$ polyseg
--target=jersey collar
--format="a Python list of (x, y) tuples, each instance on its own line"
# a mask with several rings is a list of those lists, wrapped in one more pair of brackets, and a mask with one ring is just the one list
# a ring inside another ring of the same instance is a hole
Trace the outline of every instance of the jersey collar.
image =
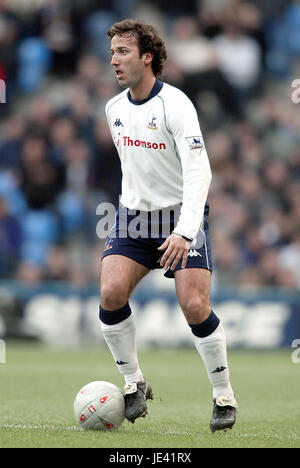
[(163, 82), (161, 82), (157, 77), (154, 85), (147, 99), (137, 101), (132, 99), (131, 94), (130, 96), (130, 91), (127, 92), (127, 96), (130, 102), (135, 105), (141, 105), (147, 102), (157, 95), (161, 90), (163, 86)]

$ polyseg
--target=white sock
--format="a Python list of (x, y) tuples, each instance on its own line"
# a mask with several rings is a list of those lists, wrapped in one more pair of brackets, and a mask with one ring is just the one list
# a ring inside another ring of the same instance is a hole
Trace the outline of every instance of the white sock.
[(124, 376), (126, 385), (128, 383), (143, 381), (145, 380), (139, 366), (137, 354), (135, 335), (135, 325), (132, 314), (127, 319), (115, 325), (107, 325), (101, 321), (101, 329), (106, 342), (112, 354), (118, 369), (120, 373)]
[(225, 333), (221, 323), (220, 323), (213, 333), (206, 337), (202, 338), (193, 335), (196, 348), (203, 360), (208, 374), (208, 376), (213, 388), (213, 399), (220, 395), (232, 398), (234, 394), (229, 381), (229, 372), (227, 359), (226, 340)]

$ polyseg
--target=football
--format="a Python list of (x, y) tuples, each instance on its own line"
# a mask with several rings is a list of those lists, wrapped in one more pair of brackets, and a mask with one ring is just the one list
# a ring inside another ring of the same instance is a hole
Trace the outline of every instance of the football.
[(122, 424), (125, 418), (125, 407), (123, 394), (120, 388), (110, 382), (102, 381), (95, 381), (84, 386), (77, 394), (74, 403), (74, 411), (76, 419), (82, 429), (87, 430), (109, 431), (118, 429)]

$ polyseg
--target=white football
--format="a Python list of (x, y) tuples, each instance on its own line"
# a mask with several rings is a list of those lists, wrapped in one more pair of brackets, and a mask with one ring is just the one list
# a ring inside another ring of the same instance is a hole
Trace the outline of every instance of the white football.
[(74, 407), (75, 417), (81, 428), (85, 430), (88, 429), (93, 430), (108, 431), (118, 429), (124, 421), (125, 417), (125, 407), (123, 394), (120, 388), (110, 382), (102, 381), (95, 381), (84, 386), (77, 394), (74, 403)]

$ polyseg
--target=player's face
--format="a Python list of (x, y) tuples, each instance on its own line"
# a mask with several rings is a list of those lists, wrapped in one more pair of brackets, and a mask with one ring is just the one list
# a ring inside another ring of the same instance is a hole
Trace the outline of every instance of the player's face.
[(138, 46), (138, 41), (134, 36), (130, 35), (123, 36), (115, 35), (111, 41), (111, 51), (112, 57), (111, 64), (114, 68), (120, 86), (124, 88), (133, 88), (142, 81), (145, 71), (145, 56), (140, 57), (140, 54)]

